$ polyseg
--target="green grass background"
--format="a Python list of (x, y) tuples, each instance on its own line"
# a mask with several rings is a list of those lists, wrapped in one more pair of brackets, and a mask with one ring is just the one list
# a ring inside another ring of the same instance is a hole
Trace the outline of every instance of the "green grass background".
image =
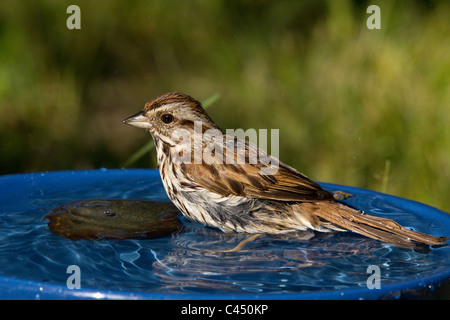
[[(316, 180), (366, 188), (416, 200), (450, 212), (450, 3), (446, 1), (375, 1), (315, 0), (305, 1), (223, 0), (183, 1), (179, 0), (33, 1), (4, 0), (0, 6), (0, 174), (38, 171), (121, 167), (151, 138), (146, 132), (121, 124), (123, 119), (141, 110), (146, 101), (168, 91), (182, 91), (202, 101), (216, 95), (221, 96), (207, 111), (221, 128), (280, 128), (280, 159)], [(68, 30), (66, 8), (72, 4), (80, 5), (82, 30)], [(368, 30), (366, 7), (375, 3), (381, 8), (381, 30)], [(153, 150), (133, 163), (132, 167), (156, 167)]]

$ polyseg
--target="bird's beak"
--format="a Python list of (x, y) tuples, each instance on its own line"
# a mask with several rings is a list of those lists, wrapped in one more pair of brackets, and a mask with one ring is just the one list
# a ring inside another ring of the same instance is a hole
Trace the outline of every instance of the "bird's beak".
[(151, 128), (151, 124), (147, 116), (146, 117), (144, 111), (142, 111), (138, 113), (123, 120), (123, 123), (134, 126), (140, 128), (146, 129), (150, 129)]

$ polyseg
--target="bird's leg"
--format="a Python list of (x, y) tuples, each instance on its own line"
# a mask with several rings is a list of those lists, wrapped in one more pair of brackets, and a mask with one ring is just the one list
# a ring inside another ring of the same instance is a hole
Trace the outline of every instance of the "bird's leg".
[(228, 250), (206, 250), (207, 252), (220, 253), (225, 253), (236, 252), (243, 251), (241, 252), (248, 251), (250, 250), (241, 250), (246, 244), (254, 240), (263, 234), (259, 233), (258, 234), (254, 234), (240, 242), (240, 243), (233, 248)]

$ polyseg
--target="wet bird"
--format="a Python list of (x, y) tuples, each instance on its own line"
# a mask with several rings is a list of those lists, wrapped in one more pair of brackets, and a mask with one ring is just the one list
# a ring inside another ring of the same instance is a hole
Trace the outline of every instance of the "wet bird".
[[(276, 234), (309, 229), (324, 232), (350, 230), (368, 237), (404, 247), (414, 247), (418, 244), (433, 245), (444, 245), (447, 238), (434, 236), (410, 230), (389, 219), (369, 215), (335, 200), (333, 193), (324, 190), (316, 183), (295, 169), (285, 164), (248, 141), (224, 134), (207, 114), (198, 101), (187, 95), (179, 93), (166, 93), (146, 103), (144, 110), (124, 120), (126, 124), (145, 129), (149, 131), (156, 147), (158, 167), (165, 190), (173, 203), (188, 219), (229, 232), (263, 233)], [(258, 161), (250, 161), (255, 154)]]

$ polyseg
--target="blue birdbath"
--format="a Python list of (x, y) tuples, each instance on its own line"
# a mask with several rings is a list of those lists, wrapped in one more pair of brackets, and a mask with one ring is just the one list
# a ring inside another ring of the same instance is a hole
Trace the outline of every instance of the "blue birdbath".
[[(70, 240), (52, 233), (43, 217), (56, 207), (78, 200), (101, 199), (125, 199), (169, 202), (162, 185), (158, 171), (137, 169), (127, 170), (97, 170), (50, 172), (0, 176), (0, 299), (254, 299), (375, 299), (416, 298), (436, 294), (448, 296), (450, 272), (450, 248), (446, 246), (419, 250), (401, 248), (350, 232), (321, 233), (301, 232), (282, 235), (266, 235), (248, 242), (242, 249), (235, 252), (223, 252), (237, 246), (250, 236), (243, 234), (229, 234), (188, 221), (181, 214), (177, 217), (182, 225), (175, 232), (155, 239), (138, 239)], [(358, 188), (321, 183), (322, 187), (331, 191), (339, 190), (355, 195), (344, 202), (369, 214), (390, 218), (409, 228), (438, 236), (450, 236), (450, 214), (417, 202)]]

